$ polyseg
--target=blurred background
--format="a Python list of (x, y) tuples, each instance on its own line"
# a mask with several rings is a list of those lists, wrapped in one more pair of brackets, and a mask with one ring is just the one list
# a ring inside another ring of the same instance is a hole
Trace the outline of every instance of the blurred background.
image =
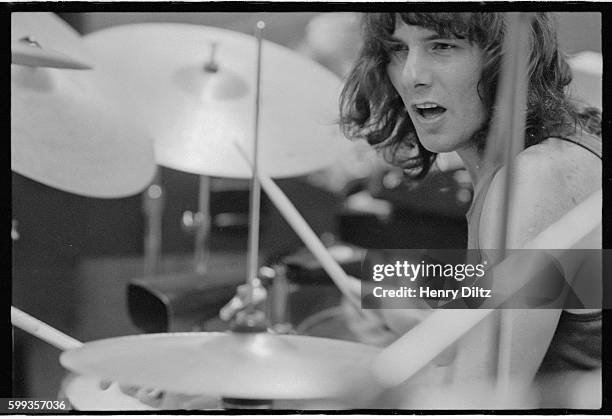
[[(127, 198), (115, 199), (90, 198), (58, 190), (12, 172), (12, 214), (16, 238), (12, 245), (12, 303), (18, 307), (81, 341), (152, 331), (135, 324), (129, 310), (127, 286), (144, 276), (143, 260), (149, 203), (147, 191)], [(342, 243), (356, 247), (415, 248), (464, 247), (466, 239), (465, 213), (471, 201), (471, 189), (467, 173), (457, 166), (452, 156), (441, 162), (441, 170), (418, 185), (402, 181), (400, 173), (389, 168), (366, 149), (356, 146), (352, 154), (328, 169), (304, 176), (279, 180), (278, 184), (295, 205), (316, 233), (328, 243)], [(222, 28), (251, 35), (256, 21), (266, 21), (265, 38), (307, 56), (343, 78), (359, 48), (358, 16), (351, 13), (123, 13), (60, 13), (60, 18), (83, 35), (112, 26), (144, 22), (178, 22)], [(223, 327), (215, 320), (217, 309), (233, 295), (233, 287), (244, 281), (246, 265), (246, 242), (248, 227), (248, 181), (212, 178), (210, 200), (211, 218), (209, 276), (224, 292), (209, 293), (211, 310), (197, 318), (199, 331)], [(163, 189), (163, 209), (161, 217), (161, 256), (158, 273), (168, 275), (191, 272), (193, 268), (194, 230), (189, 217), (198, 210), (200, 176), (160, 166), (156, 180)], [(263, 265), (294, 264), (294, 280), (302, 282), (302, 298), (293, 307), (291, 316), (301, 320), (313, 312), (337, 304), (339, 297), (328, 283), (322, 295), (320, 284), (308, 289), (312, 284), (303, 272), (310, 260), (300, 252), (303, 244), (265, 196), (262, 206), (260, 257)], [(13, 396), (55, 399), (66, 375), (58, 360), (59, 350), (15, 328), (13, 364)], [(601, 18), (599, 13), (573, 13), (557, 13), (561, 46), (570, 56), (587, 51), (601, 54)]]

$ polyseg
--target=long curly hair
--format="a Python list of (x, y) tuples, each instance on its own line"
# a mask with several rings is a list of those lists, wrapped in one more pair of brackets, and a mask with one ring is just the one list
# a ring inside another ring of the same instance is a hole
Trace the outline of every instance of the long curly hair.
[[(474, 134), (474, 140), (483, 150), (494, 108), (501, 62), (503, 39), (507, 29), (504, 13), (477, 13), (365, 13), (362, 22), (363, 46), (358, 59), (348, 77), (340, 98), (340, 122), (345, 135), (350, 138), (365, 138), (372, 145), (381, 150), (388, 161), (403, 168), (405, 173), (412, 178), (421, 178), (427, 174), (435, 160), (436, 154), (425, 149), (419, 140), (411, 120), (399, 95), (391, 83), (386, 70), (391, 54), (390, 46), (397, 18), (408, 24), (432, 30), (444, 37), (464, 38), (484, 51), (484, 66), (478, 85), (478, 94), (489, 114), (486, 126)], [(568, 96), (567, 87), (572, 79), (571, 70), (558, 46), (555, 23), (549, 13), (536, 13), (531, 23), (528, 95), (525, 140), (526, 147), (536, 144), (552, 136), (572, 135), (578, 127), (597, 136), (601, 136), (601, 113), (598, 109), (586, 106)]]

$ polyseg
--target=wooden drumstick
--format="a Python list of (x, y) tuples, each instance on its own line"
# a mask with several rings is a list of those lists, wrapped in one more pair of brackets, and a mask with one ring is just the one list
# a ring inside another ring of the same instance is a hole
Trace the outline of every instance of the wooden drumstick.
[[(494, 153), (501, 154), (505, 171), (501, 192), (501, 205), (502, 211), (501, 222), (496, 233), (497, 244), (494, 248), (499, 250), (503, 259), (507, 245), (507, 240), (512, 188), (512, 180), (514, 176), (513, 160), (524, 148), (524, 138), (528, 85), (528, 73), (529, 29), (531, 22), (531, 15), (521, 12), (507, 13), (508, 29), (503, 42), (504, 57), (499, 81), (500, 93), (497, 99), (498, 117), (497, 122), (491, 131), (492, 138), (488, 138), (489, 150), (486, 150), (489, 158)], [(500, 311), (497, 359), (497, 389), (501, 397), (505, 397), (509, 390), (511, 358), (512, 325), (515, 311), (509, 310)]]
[[(268, 175), (259, 170), (257, 173), (259, 183), (275, 206), (302, 240), (306, 246), (313, 254), (321, 264), (323, 268), (340, 290), (356, 308), (361, 309), (361, 304), (359, 300), (351, 290), (350, 280), (342, 268), (332, 256), (295, 207), (283, 192)], [(241, 154), (250, 165), (251, 162), (244, 150), (237, 142), (235, 144)]]
[[(457, 317), (455, 310), (440, 310), (435, 312), (381, 352), (373, 361), (371, 371), (378, 382), (387, 388), (399, 385), (428, 364), (445, 349), (456, 341), (482, 320), (497, 310), (493, 308), (463, 310), (462, 315)], [(524, 249), (561, 249), (561, 245), (570, 250), (601, 223), (601, 206), (602, 192), (600, 189), (526, 244)], [(512, 274), (509, 282), (514, 284), (515, 290), (519, 290), (530, 279), (530, 275), (519, 278)], [(515, 263), (516, 258), (508, 258), (493, 269), (493, 273), (508, 270), (508, 262)], [(559, 260), (566, 274), (573, 271), (571, 264), (577, 262)], [(502, 277), (499, 282), (504, 282)]]
[(13, 306), (11, 306), (11, 323), (15, 326), (54, 346), (63, 351), (80, 347), (82, 343), (45, 323), (24, 312)]

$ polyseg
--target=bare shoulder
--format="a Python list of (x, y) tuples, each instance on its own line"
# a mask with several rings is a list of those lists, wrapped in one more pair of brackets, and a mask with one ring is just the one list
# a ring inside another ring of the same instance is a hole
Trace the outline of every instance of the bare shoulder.
[[(582, 147), (570, 142), (554, 138), (550, 138), (539, 144), (528, 148), (517, 156), (512, 176), (512, 190), (509, 208), (508, 231), (509, 248), (520, 247), (601, 187), (602, 171), (601, 159)], [(503, 185), (507, 170), (502, 169), (496, 175), (492, 182), (484, 204), (480, 228), (480, 243), (483, 248), (495, 246), (496, 226), (500, 225), (503, 214), (502, 201)]]

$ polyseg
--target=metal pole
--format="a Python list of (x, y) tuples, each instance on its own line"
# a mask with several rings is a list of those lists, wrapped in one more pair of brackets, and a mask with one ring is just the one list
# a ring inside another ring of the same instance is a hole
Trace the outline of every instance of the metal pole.
[(261, 63), (262, 34), (266, 24), (262, 21), (258, 21), (256, 25), (257, 51), (256, 78), (255, 107), (253, 141), (253, 174), (250, 184), (250, 221), (248, 243), (247, 278), (247, 284), (250, 285), (250, 301), (254, 301), (253, 294), (255, 285), (255, 281), (257, 277), (259, 249), (258, 250), (259, 240), (260, 208), (260, 199), (261, 191), (258, 176), (258, 135), (259, 125), (260, 103)]

